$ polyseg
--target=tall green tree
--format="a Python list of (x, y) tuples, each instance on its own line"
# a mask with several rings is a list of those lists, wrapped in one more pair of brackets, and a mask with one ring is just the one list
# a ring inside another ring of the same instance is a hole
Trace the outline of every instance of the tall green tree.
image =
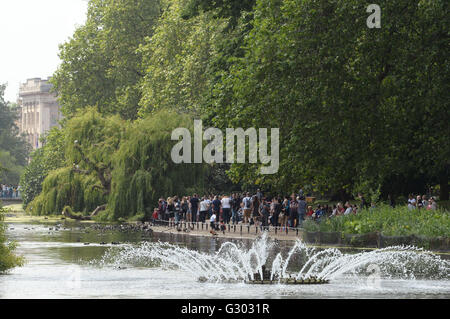
[[(448, 101), (445, 97), (448, 90), (448, 72), (438, 72), (448, 69), (448, 41), (445, 14), (449, 9), (446, 1), (382, 1), (382, 29), (368, 29), (367, 24), (366, 4), (360, 1), (332, 1), (258, 0), (255, 9), (252, 30), (246, 40), (247, 55), (237, 62), (219, 85), (210, 113), (215, 115), (214, 121), (220, 126), (261, 127), (279, 127), (281, 132), (280, 169), (278, 174), (270, 176), (259, 176), (255, 166), (234, 165), (230, 173), (234, 181), (255, 182), (280, 190), (293, 189), (308, 182), (316, 191), (340, 190), (348, 192), (361, 190), (374, 193), (392, 176), (404, 176), (410, 180), (423, 173), (430, 184), (439, 176), (444, 176), (442, 185), (448, 185), (448, 180), (442, 172), (448, 172), (449, 145), (445, 141), (448, 137)], [(223, 92), (229, 92), (230, 87), (233, 93), (231, 98), (223, 99)]]
[[(37, 151), (36, 156), (23, 178), (30, 184), (30, 199), (27, 195), (27, 210), (33, 214), (42, 215), (60, 213), (67, 204), (76, 212), (90, 213), (99, 206), (105, 205), (111, 190), (113, 163), (112, 159), (119, 146), (128, 124), (117, 115), (103, 116), (95, 108), (91, 107), (71, 119), (67, 120), (62, 131), (55, 130), (50, 136), (49, 142), (42, 149)], [(41, 190), (32, 193), (39, 186)], [(32, 194), (35, 198), (29, 203)], [(36, 177), (36, 172), (41, 174)]]
[(101, 190), (106, 195), (110, 194), (113, 165), (113, 156), (119, 148), (123, 137), (127, 129), (128, 124), (117, 115), (111, 116), (103, 116), (94, 108), (88, 108), (84, 113), (77, 116), (68, 121), (65, 127), (66, 135), (65, 139), (66, 155), (68, 162), (72, 164), (72, 169), (75, 173), (95, 176), (97, 180), (96, 188)]
[(217, 42), (227, 24), (226, 19), (214, 18), (214, 12), (202, 13), (188, 19), (183, 18), (185, 9), (183, 0), (177, 0), (171, 2), (169, 7), (164, 11), (152, 37), (147, 39), (146, 44), (141, 47), (145, 69), (145, 76), (142, 82), (142, 98), (140, 102), (141, 108), (140, 113), (144, 114), (159, 109), (174, 109), (182, 111), (197, 111), (204, 102), (210, 85), (210, 64), (214, 56), (218, 54)]
[(54, 126), (45, 136), (41, 137), (42, 147), (32, 152), (30, 156), (30, 163), (25, 168), (21, 176), (20, 183), (22, 190), (23, 205), (25, 209), (31, 201), (41, 193), (42, 189), (42, 183), (51, 171), (68, 165), (65, 155), (65, 136), (64, 130)]
[(0, 85), (0, 162), (4, 168), (0, 173), (0, 177), (1, 183), (12, 184), (18, 184), (23, 167), (27, 164), (29, 154), (31, 147), (27, 142), (24, 136), (19, 134), (19, 130), (15, 122), (17, 121), (18, 117), (17, 108), (4, 100), (4, 92), (7, 85)]
[(116, 220), (120, 218), (126, 218), (137, 215), (141, 217), (150, 216), (160, 197), (181, 196), (204, 189), (204, 176), (207, 169), (204, 164), (195, 164), (187, 163), (175, 164), (171, 157), (172, 148), (177, 142), (171, 140), (172, 131), (177, 128), (188, 128), (193, 138), (193, 121), (189, 115), (181, 115), (174, 111), (160, 110), (135, 121), (127, 131), (121, 143), (119, 150), (114, 156), (114, 168), (112, 182), (112, 189), (108, 203), (108, 207), (104, 215), (106, 219)]
[(141, 65), (142, 58), (138, 48), (145, 38), (153, 34), (154, 25), (161, 13), (161, 5), (159, 0), (90, 0), (88, 7), (87, 21), (84, 25), (77, 29), (72, 38), (60, 47), (60, 56), (62, 63), (51, 80), (58, 95), (63, 114), (67, 117), (75, 116), (77, 110), (90, 106), (95, 106), (100, 113), (107, 114), (118, 114), (127, 119), (134, 119), (137, 115), (137, 109), (140, 95), (139, 83), (144, 74)]

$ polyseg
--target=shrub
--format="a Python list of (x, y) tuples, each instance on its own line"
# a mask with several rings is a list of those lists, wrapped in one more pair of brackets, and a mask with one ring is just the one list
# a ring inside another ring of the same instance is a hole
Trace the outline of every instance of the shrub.
[(8, 270), (14, 267), (23, 265), (24, 260), (23, 257), (17, 256), (13, 253), (16, 247), (16, 243), (12, 242), (8, 243), (5, 233), (6, 228), (3, 222), (4, 218), (4, 213), (6, 213), (5, 209), (0, 207), (0, 273), (6, 272)]
[(306, 220), (303, 225), (306, 231), (342, 232), (348, 234), (363, 234), (371, 232), (380, 232), (384, 235), (391, 236), (395, 236), (420, 235), (428, 237), (449, 237), (450, 231), (450, 214), (448, 211), (438, 210), (433, 211), (425, 210), (414, 210), (410, 211), (406, 206), (393, 208), (386, 205), (382, 205), (377, 208), (364, 210), (356, 215), (350, 214), (350, 215), (327, 218), (318, 223), (311, 220)]

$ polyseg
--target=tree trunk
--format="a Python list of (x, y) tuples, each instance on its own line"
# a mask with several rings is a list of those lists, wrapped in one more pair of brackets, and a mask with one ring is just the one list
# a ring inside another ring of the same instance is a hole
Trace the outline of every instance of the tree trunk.
[(106, 204), (104, 205), (98, 206), (92, 213), (90, 216), (91, 217), (93, 217), (97, 215), (100, 211), (104, 211), (106, 209), (107, 205)]

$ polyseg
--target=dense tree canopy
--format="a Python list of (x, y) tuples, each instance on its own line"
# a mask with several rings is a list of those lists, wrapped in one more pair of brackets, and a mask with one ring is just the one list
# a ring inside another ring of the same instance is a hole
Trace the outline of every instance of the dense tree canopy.
[(25, 208), (33, 199), (41, 193), (42, 189), (42, 183), (49, 173), (53, 170), (67, 166), (65, 155), (64, 147), (64, 131), (54, 126), (46, 135), (41, 138), (43, 146), (30, 154), (31, 161), (25, 168), (20, 180), (20, 184), (22, 188), (22, 194), (23, 204)]
[[(64, 150), (58, 151), (65, 155), (66, 160), (62, 162), (64, 166), (55, 167), (44, 177), (41, 193), (28, 204), (27, 210), (33, 214), (44, 215), (60, 213), (67, 204), (76, 212), (90, 213), (100, 205), (107, 204), (106, 211), (102, 213), (102, 218), (115, 219), (137, 215), (143, 217), (150, 212), (159, 197), (177, 193), (181, 195), (188, 191), (192, 192), (201, 189), (206, 168), (203, 164), (195, 165), (188, 164), (176, 165), (171, 158), (171, 150), (176, 141), (171, 141), (172, 130), (179, 127), (188, 128), (194, 126), (189, 116), (163, 110), (135, 121), (131, 124), (116, 115), (103, 116), (93, 108), (87, 108), (85, 112), (67, 121), (63, 133)], [(50, 142), (42, 150), (41, 160), (45, 158), (49, 151)]]
[[(71, 206), (75, 211), (88, 213), (95, 209), (98, 205), (105, 204), (111, 189), (112, 163), (113, 154), (117, 151), (119, 144), (128, 124), (117, 115), (103, 116), (93, 108), (87, 108), (84, 112), (67, 121), (62, 130), (55, 130), (50, 133), (44, 147), (36, 152), (32, 162), (23, 177), (26, 197), (27, 209), (34, 214), (41, 215), (60, 213), (66, 205)], [(42, 185), (42, 193), (39, 189), (40, 196), (36, 196), (37, 185)], [(26, 185), (30, 185), (29, 193)]]
[(130, 217), (135, 215), (150, 216), (156, 203), (160, 197), (164, 197), (177, 195), (182, 196), (204, 189), (204, 175), (207, 168), (202, 164), (189, 164), (185, 163), (175, 164), (171, 158), (171, 151), (176, 142), (171, 140), (172, 131), (177, 128), (188, 128), (193, 136), (193, 123), (189, 116), (163, 110), (147, 116), (134, 122), (123, 139), (119, 151), (115, 154), (114, 163), (113, 182), (112, 193), (109, 199), (108, 217), (112, 219), (123, 217)]
[(77, 110), (90, 106), (94, 106), (101, 112), (105, 114), (119, 114), (126, 119), (136, 119), (138, 103), (141, 95), (139, 88), (139, 82), (143, 75), (141, 65), (141, 55), (137, 49), (147, 36), (151, 36), (156, 22), (160, 14), (161, 6), (159, 0), (138, 0), (134, 1), (120, 0), (91, 0), (89, 4), (86, 24), (78, 29), (70, 40), (61, 46), (60, 55), (62, 62), (52, 79), (62, 107), (63, 114), (68, 117), (75, 115)]
[[(403, 195), (408, 192), (424, 192), (427, 186), (440, 184), (441, 199), (447, 198), (450, 150), (449, 105), (448, 0), (383, 0), (378, 2), (382, 10), (381, 28), (367, 28), (367, 4), (358, 0), (219, 0), (128, 1), (91, 0), (86, 24), (78, 29), (70, 40), (61, 47), (62, 64), (52, 78), (66, 117), (58, 144), (59, 164), (39, 176), (45, 178), (43, 195), (47, 199), (61, 197), (47, 208), (41, 196), (41, 213), (48, 213), (72, 202), (76, 210), (88, 211), (96, 205), (108, 203), (103, 217), (110, 219), (148, 214), (159, 196), (183, 195), (195, 189), (228, 189), (240, 185), (245, 188), (254, 186), (282, 193), (296, 191), (300, 185), (310, 192), (347, 197), (360, 191), (377, 199), (381, 195)], [(191, 128), (194, 117), (203, 119), (206, 127), (280, 128), (280, 169), (275, 175), (260, 175), (259, 164), (241, 164), (189, 167), (170, 162), (170, 131), (179, 126)], [(73, 197), (59, 195), (82, 191), (84, 195), (95, 188), (95, 192), (74, 204)], [(41, 165), (36, 151), (30, 167)], [(223, 178), (225, 171), (235, 185)], [(42, 155), (51, 147), (45, 146)]]
[[(223, 87), (233, 89), (233, 100), (214, 105), (211, 111), (216, 115), (216, 124), (224, 126), (281, 127), (281, 167), (278, 175), (258, 177), (248, 165), (234, 166), (230, 175), (235, 179), (255, 181), (282, 189), (294, 189), (301, 184), (312, 184), (315, 190), (362, 190), (374, 193), (392, 176), (407, 176), (411, 179), (422, 174), (429, 183), (436, 182), (439, 174), (448, 174), (449, 145), (445, 141), (448, 137), (448, 71), (448, 38), (446, 34), (445, 13), (449, 9), (446, 1), (382, 1), (383, 18), (382, 29), (369, 29), (366, 25), (366, 4), (359, 1), (329, 1), (259, 0), (255, 10), (252, 30), (246, 41), (247, 53), (223, 80)], [(224, 92), (217, 90), (218, 100)]]
[(15, 106), (8, 103), (4, 100), (5, 85), (0, 85), (0, 165), (3, 169), (0, 172), (0, 183), (18, 185), (23, 168), (27, 163), (30, 150), (30, 146), (23, 136), (19, 136), (19, 130), (15, 122), (18, 117)]

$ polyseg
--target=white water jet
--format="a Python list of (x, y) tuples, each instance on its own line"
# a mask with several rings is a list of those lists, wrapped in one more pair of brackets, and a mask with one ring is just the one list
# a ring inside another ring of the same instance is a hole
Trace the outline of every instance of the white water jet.
[[(263, 266), (270, 271), (270, 280), (278, 280), (291, 277), (288, 268), (298, 268), (294, 271), (296, 280), (313, 277), (326, 280), (334, 280), (344, 275), (352, 274), (362, 276), (367, 276), (367, 267), (375, 264), (380, 268), (382, 277), (405, 279), (425, 278), (430, 279), (448, 279), (450, 274), (450, 262), (428, 251), (410, 246), (396, 246), (353, 254), (345, 254), (336, 248), (331, 248), (322, 250), (309, 247), (298, 239), (284, 258), (281, 252), (277, 251), (275, 241), (269, 239), (266, 232), (261, 237), (255, 240), (249, 248), (226, 241), (215, 254), (211, 254), (200, 252), (168, 243), (159, 242), (151, 243), (146, 242), (137, 246), (129, 245), (118, 251), (111, 248), (102, 259), (102, 264), (120, 267), (129, 265), (158, 266), (164, 269), (178, 268), (189, 272), (197, 279), (202, 277), (209, 281), (235, 281), (254, 280), (257, 273), (263, 279)], [(299, 263), (290, 263), (295, 258)], [(275, 256), (270, 260), (270, 255)]]

